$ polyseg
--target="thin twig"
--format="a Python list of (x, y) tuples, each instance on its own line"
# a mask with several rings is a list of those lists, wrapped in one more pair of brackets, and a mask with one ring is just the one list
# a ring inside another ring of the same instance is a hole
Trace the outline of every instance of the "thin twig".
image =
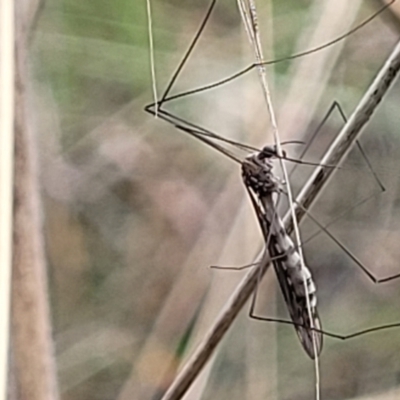
[[(270, 259), (265, 253), (258, 267), (254, 268), (246, 275), (230, 298), (205, 337), (182, 369), (164, 396), (162, 400), (174, 400), (181, 399), (196, 378), (202, 370), (234, 320), (254, 290), (260, 276), (263, 276), (269, 267)], [(336, 165), (342, 162), (352, 146), (361, 133), (363, 128), (369, 120), (380, 102), (387, 93), (398, 73), (400, 68), (400, 41), (396, 46), (359, 104), (323, 158), (322, 165)], [(300, 203), (302, 207), (294, 206), (298, 222), (306, 215), (302, 208), (309, 209), (328, 182), (335, 169), (322, 166), (316, 169), (297, 198), (296, 203)], [(284, 217), (285, 224), (289, 232), (293, 229), (290, 213)]]

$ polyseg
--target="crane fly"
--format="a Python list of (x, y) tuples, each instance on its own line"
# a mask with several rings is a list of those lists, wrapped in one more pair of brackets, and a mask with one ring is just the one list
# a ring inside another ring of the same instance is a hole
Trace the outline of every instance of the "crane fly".
[(272, 171), (273, 167), (272, 162), (276, 155), (276, 150), (272, 147), (266, 146), (261, 151), (246, 157), (242, 164), (242, 175), (244, 183), (249, 193), (257, 215), (284, 299), (298, 336), (303, 347), (308, 355), (314, 360), (316, 351), (318, 355), (322, 348), (323, 340), (321, 323), (318, 315), (316, 289), (310, 270), (301, 261), (301, 257), (298, 253), (292, 240), (286, 231), (283, 223), (275, 206), (273, 195), (282, 191), (279, 181)]
[[(321, 352), (324, 334), (342, 339), (361, 335), (372, 331), (389, 328), (400, 324), (394, 324), (362, 331), (347, 336), (339, 335), (323, 331), (317, 309), (316, 288), (309, 269), (300, 265), (296, 247), (286, 231), (280, 218), (273, 197), (274, 193), (281, 191), (278, 180), (272, 173), (272, 160), (277, 156), (274, 147), (266, 146), (260, 151), (254, 146), (239, 143), (216, 134), (212, 131), (182, 118), (166, 110), (163, 106), (169, 102), (191, 96), (222, 85), (231, 81), (255, 68), (257, 64), (251, 66), (218, 82), (174, 95), (169, 95), (171, 90), (201, 35), (216, 2), (213, 0), (206, 15), (187, 52), (183, 58), (160, 100), (147, 106), (145, 110), (217, 150), (241, 165), (244, 182), (252, 200), (273, 264), (291, 319), (301, 343), (308, 355), (313, 358)], [(364, 26), (389, 6), (386, 6), (355, 28), (331, 42), (328, 46), (339, 41)], [(266, 65), (314, 53), (326, 45), (278, 60), (262, 63)], [(375, 283), (384, 282), (398, 278), (400, 274), (377, 280), (364, 266), (358, 265)], [(253, 153), (244, 158), (227, 149), (223, 144), (236, 147), (236, 150)], [(306, 304), (308, 300), (312, 310), (307, 310)], [(355, 257), (351, 256), (355, 262), (359, 264)], [(308, 164), (299, 159), (299, 163)], [(307, 287), (304, 291), (304, 281)], [(275, 319), (279, 322), (288, 322)], [(332, 109), (336, 107), (334, 102)], [(264, 318), (271, 321), (274, 319)]]

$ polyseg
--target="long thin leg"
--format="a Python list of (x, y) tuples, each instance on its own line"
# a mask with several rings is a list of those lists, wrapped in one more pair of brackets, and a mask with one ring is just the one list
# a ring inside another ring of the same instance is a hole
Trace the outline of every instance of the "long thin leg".
[[(344, 340), (350, 339), (372, 333), (376, 332), (390, 329), (395, 328), (400, 328), (400, 322), (394, 323), (382, 325), (358, 331), (348, 334), (340, 334), (320, 329), (314, 328), (310, 329), (316, 332), (322, 333), (323, 335), (337, 339)], [(288, 325), (297, 326), (302, 326), (301, 324), (297, 324), (290, 320), (269, 317), (259, 316), (254, 313), (256, 297), (256, 292), (255, 290), (252, 300), (249, 312), (249, 318), (259, 321), (279, 323)]]
[(312, 221), (322, 229), (323, 229), (326, 234), (348, 255), (373, 283), (377, 284), (384, 283), (400, 278), (400, 273), (395, 274), (387, 277), (382, 278), (378, 278), (368, 270), (358, 258), (351, 252), (336, 238), (327, 230), (322, 226), (315, 217), (313, 217), (311, 213), (303, 208), (301, 205), (297, 205), (305, 211)]
[[(343, 110), (339, 102), (333, 101), (328, 110), (319, 124), (311, 136), (310, 140), (308, 142), (301, 153), (297, 162), (290, 172), (290, 177), (300, 164), (312, 164), (310, 163), (304, 163), (303, 158), (327, 121), (330, 118), (334, 111), (338, 112), (344, 123), (346, 123), (347, 119)], [(357, 140), (356, 145), (360, 152), (369, 170), (373, 176), (380, 188), (382, 192), (386, 190), (383, 184), (377, 175), (370, 162), (359, 140)]]
[[(260, 261), (258, 261), (240, 266), (227, 266), (211, 265), (209, 268), (213, 269), (226, 270), (240, 271), (243, 270), (259, 265)], [(270, 258), (271, 261), (277, 260), (285, 257), (285, 254), (283, 254), (278, 256)]]
[[(378, 278), (367, 268), (363, 264), (346, 246), (328, 231), (327, 227), (331, 225), (339, 219), (341, 218), (357, 206), (362, 204), (376, 196), (374, 195), (364, 198), (355, 205), (344, 212), (340, 217), (330, 221), (328, 224), (322, 225), (308, 210), (302, 209), (307, 213), (310, 218), (320, 229), (316, 234), (309, 238), (304, 243), (310, 241), (312, 237), (314, 237), (322, 231), (326, 233), (356, 264), (367, 276), (372, 282), (376, 284), (388, 282), (400, 278), (400, 273), (395, 274), (384, 278)], [(300, 159), (304, 156), (312, 142), (328, 119), (335, 110), (338, 111), (345, 123), (347, 119), (342, 108), (338, 102), (334, 101), (330, 107), (319, 125), (313, 134), (309, 143), (302, 153)], [(374, 170), (360, 142), (356, 140), (356, 144), (368, 168), (372, 174), (382, 193), (385, 191), (385, 187)], [(292, 171), (297, 167), (297, 164)]]
[[(242, 76), (261, 65), (265, 66), (279, 63), (291, 60), (315, 53), (336, 43), (366, 26), (381, 13), (393, 4), (397, 0), (393, 0), (379, 10), (354, 28), (334, 39), (324, 44), (308, 50), (289, 56), (278, 59), (252, 64), (228, 77), (207, 85), (170, 96), (168, 95), (172, 87), (199, 39), (209, 18), (216, 1), (213, 0), (201, 25), (186, 53), (179, 65), (162, 97), (161, 101), (157, 102), (157, 106), (160, 108), (162, 104), (164, 104), (170, 101), (200, 93), (212, 89), (216, 88), (234, 80)], [(150, 106), (155, 106), (153, 102)]]

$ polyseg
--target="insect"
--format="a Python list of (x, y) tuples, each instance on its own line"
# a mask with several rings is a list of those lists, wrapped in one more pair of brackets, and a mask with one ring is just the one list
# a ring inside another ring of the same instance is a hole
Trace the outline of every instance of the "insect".
[[(253, 151), (258, 150), (251, 146), (243, 144), (238, 144), (229, 139), (223, 138), (217, 135), (212, 131), (177, 116), (162, 107), (166, 102), (201, 92), (215, 86), (211, 85), (176, 95), (170, 96), (169, 92), (182, 68), (180, 65), (178, 72), (170, 82), (170, 84), (164, 94), (158, 102), (147, 107), (147, 111), (153, 113), (157, 112), (159, 117), (165, 120), (184, 132), (186, 132), (238, 162), (242, 163), (242, 159), (236, 156), (226, 149), (221, 143), (231, 144), (235, 145), (238, 149), (246, 151)], [(319, 352), (322, 346), (322, 339), (321, 332), (318, 332), (320, 326), (319, 319), (315, 312), (314, 319), (315, 328), (305, 327), (303, 325), (304, 321), (294, 326), (303, 340), (308, 336), (307, 344), (302, 343), (308, 354), (312, 357), (315, 355), (312, 346), (313, 341), (318, 345), (317, 352)], [(274, 207), (267, 207), (266, 204), (261, 208), (260, 219), (261, 226), (264, 226), (263, 232), (267, 239), (271, 234), (269, 247), (272, 246), (277, 247), (277, 243), (281, 241), (282, 237), (277, 239), (277, 232), (279, 229), (279, 223), (274, 224), (272, 216), (267, 217), (266, 214), (272, 211), (274, 215)], [(277, 264), (282, 262), (285, 255), (277, 254), (274, 262)], [(283, 280), (287, 283), (287, 277), (282, 276), (278, 278), (282, 287)], [(310, 293), (313, 294), (313, 287), (310, 282)], [(269, 194), (264, 193), (262, 197), (268, 197), (273, 191)], [(289, 304), (289, 312), (294, 320), (291, 309)], [(275, 239), (271, 241), (272, 235), (275, 235)], [(310, 297), (311, 303), (315, 300)], [(243, 166), (248, 160), (245, 159)], [(191, 48), (195, 45), (193, 41)], [(261, 197), (259, 202), (263, 203)], [(271, 151), (271, 156), (275, 152)], [(282, 260), (278, 260), (281, 255)], [(288, 304), (287, 296), (285, 299)], [(223, 81), (231, 80), (229, 78)], [(199, 35), (202, 33), (200, 29)], [(273, 149), (266, 147), (265, 149)], [(262, 154), (262, 151), (257, 154)]]
[(322, 350), (322, 341), (321, 324), (317, 310), (316, 287), (309, 270), (306, 266), (302, 265), (302, 261), (291, 238), (287, 233), (276, 209), (273, 194), (282, 190), (278, 179), (272, 173), (272, 161), (276, 154), (276, 149), (266, 145), (261, 151), (246, 157), (242, 164), (242, 174), (245, 186), (248, 190), (259, 220), (282, 292), (285, 301), (290, 315), (299, 338), (307, 354), (313, 359)]

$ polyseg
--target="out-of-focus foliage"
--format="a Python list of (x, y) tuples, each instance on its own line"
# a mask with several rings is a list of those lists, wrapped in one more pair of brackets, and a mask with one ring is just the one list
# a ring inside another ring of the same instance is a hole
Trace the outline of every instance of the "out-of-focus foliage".
[[(39, 18), (32, 41), (33, 99), (42, 180), (46, 245), (59, 378), (64, 400), (157, 398), (172, 380), (181, 357), (204, 334), (242, 274), (208, 270), (209, 264), (242, 265), (250, 262), (259, 248), (261, 235), (240, 181), (240, 168), (205, 146), (144, 113), (143, 107), (152, 101), (146, 1), (51, 1), (46, 2)], [(386, 25), (384, 14), (345, 42), (312, 56), (268, 68), (283, 139), (307, 139), (333, 100), (338, 100), (350, 113), (396, 42), (396, 33)], [(244, 398), (311, 399), (314, 391), (313, 365), (302, 351), (292, 328), (250, 321), (244, 311), (219, 352), (203, 398)], [(398, 179), (399, 125), (397, 84), (372, 121), (364, 139), (365, 149), (390, 191), (340, 220), (332, 229), (379, 277), (400, 270), (398, 247)], [(399, 282), (376, 288), (330, 240), (322, 235), (306, 247), (306, 257), (318, 285), (321, 318), (328, 331), (346, 332), (398, 320)], [(320, 2), (279, 0), (260, 2), (260, 25), (268, 59), (278, 58), (330, 41), (376, 11), (368, 2), (327, 0)], [(342, 343), (327, 339), (321, 360), (323, 399), (343, 399), (389, 390), (398, 383), (400, 368), (398, 357), (400, 329)], [(233, 139), (259, 145), (270, 140), (267, 113), (255, 73), (226, 86), (169, 104), (169, 108), (183, 117)], [(219, 80), (252, 63), (252, 55), (233, 0), (220, 0), (196, 50), (176, 83), (175, 93)], [(152, 0), (157, 86), (161, 94), (196, 31), (205, 12), (208, 1)], [(353, 152), (347, 164), (357, 175), (345, 169), (339, 173), (313, 213), (325, 223), (361, 197), (378, 191), (358, 154)], [(286, 316), (279, 293), (275, 296), (276, 283), (272, 271), (260, 291), (257, 313)], [(342, 122), (335, 116), (326, 126), (310, 157), (317, 159)], [(297, 186), (310, 167), (298, 173)], [(307, 222), (305, 232), (315, 229)]]

